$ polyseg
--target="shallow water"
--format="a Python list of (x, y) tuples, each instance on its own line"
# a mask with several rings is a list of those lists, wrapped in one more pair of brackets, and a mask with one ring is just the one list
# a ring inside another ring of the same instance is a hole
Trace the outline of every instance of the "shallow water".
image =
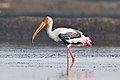
[[(40, 48), (36, 47), (32, 48), (23, 48), (15, 47), (17, 48), (11, 47), (1, 47), (0, 50), (0, 72), (1, 72), (0, 76), (0, 80), (119, 80), (120, 76), (119, 77), (120, 71), (120, 47), (93, 47), (71, 48), (75, 56), (75, 61), (72, 67), (73, 68), (68, 67), (68, 72), (67, 69), (66, 48), (48, 48), (50, 47)], [(72, 61), (70, 60), (69, 66), (70, 66)]]

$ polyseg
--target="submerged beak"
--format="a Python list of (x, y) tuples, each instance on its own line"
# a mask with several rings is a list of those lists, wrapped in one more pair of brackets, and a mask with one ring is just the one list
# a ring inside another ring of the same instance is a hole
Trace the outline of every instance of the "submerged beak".
[(41, 30), (45, 27), (48, 22), (48, 20), (47, 16), (44, 20), (39, 26), (34, 33), (32, 37), (32, 43), (34, 39)]

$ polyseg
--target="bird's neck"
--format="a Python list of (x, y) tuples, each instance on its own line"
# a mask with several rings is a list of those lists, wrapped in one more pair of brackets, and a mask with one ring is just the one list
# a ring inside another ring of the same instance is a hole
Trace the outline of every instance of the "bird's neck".
[(48, 34), (52, 33), (52, 30), (53, 22), (52, 22), (48, 24), (47, 27), (47, 32)]
[(52, 22), (48, 24), (47, 27), (47, 33), (49, 37), (53, 39), (54, 35), (52, 30), (53, 22)]

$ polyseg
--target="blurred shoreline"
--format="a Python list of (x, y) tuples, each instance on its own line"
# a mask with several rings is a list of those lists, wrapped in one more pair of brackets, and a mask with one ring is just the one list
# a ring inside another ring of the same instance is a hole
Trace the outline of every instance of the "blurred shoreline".
[[(119, 44), (120, 39), (119, 34), (120, 36), (120, 20), (118, 19), (109, 18), (103, 17), (95, 17), (93, 18), (72, 18), (74, 19), (68, 18), (53, 18), (54, 22), (53, 30), (59, 27), (70, 27), (75, 29), (80, 30), (85, 34), (86, 34), (95, 42), (95, 46), (120, 46), (120, 42)], [(1, 18), (0, 21), (1, 26), (0, 29), (0, 43), (12, 44), (19, 45), (33, 45), (31, 41), (31, 38), (34, 32), (43, 19), (43, 17), (26, 17), (22, 16), (24, 17), (7, 18)], [(44, 28), (37, 36), (35, 39), (34, 44), (34, 45), (39, 46), (62, 46), (62, 45), (55, 42), (48, 37), (46, 32), (46, 28)]]
[(53, 1), (47, 0), (19, 0), (21, 1), (17, 0), (2, 0), (0, 5), (0, 17), (3, 18), (13, 17), (24, 16), (42, 17), (45, 17), (47, 15), (51, 15), (53, 17), (71, 18), (90, 17), (103, 17), (116, 18), (120, 18), (120, 1), (118, 0), (100, 0), (102, 1), (96, 0), (51, 0)]
[[(118, 0), (112, 0), (108, 1), (102, 0), (101, 1), (97, 0), (51, 0), (53, 1), (47, 0), (19, 0), (4, 0), (0, 1), (0, 44), (21, 45), (28, 45), (32, 46), (33, 45), (31, 42), (31, 37), (37, 27), (43, 19), (44, 17), (48, 15), (54, 18), (54, 25), (53, 29), (60, 27), (69, 27), (80, 30), (84, 33), (88, 35), (95, 42), (95, 46), (120, 46), (120, 42), (119, 44), (120, 39), (119, 34), (120, 36), (120, 1)], [(41, 31), (39, 35), (37, 36), (35, 40), (34, 45), (39, 46), (63, 46), (60, 44), (56, 43), (50, 39), (47, 35), (46, 31), (46, 27), (45, 29)]]

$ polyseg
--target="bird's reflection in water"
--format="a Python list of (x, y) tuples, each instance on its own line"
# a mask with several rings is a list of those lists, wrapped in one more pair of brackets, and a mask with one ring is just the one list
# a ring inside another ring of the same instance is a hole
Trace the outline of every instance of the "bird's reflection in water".
[(66, 74), (67, 78), (66, 76), (67, 79), (65, 80), (92, 80), (93, 73), (90, 71), (84, 70), (86, 71), (80, 71), (74, 72), (72, 69), (73, 66), (75, 61), (71, 61), (73, 62), (70, 64), (69, 59), (69, 57), (67, 57), (67, 76)]
[(93, 77), (92, 72), (88, 71), (81, 71), (77, 72), (69, 71), (69, 75), (68, 73), (67, 78), (66, 80), (92, 80), (92, 75)]
[(74, 70), (73, 66), (74, 67), (75, 60), (72, 60), (72, 61), (68, 58), (70, 58), (70, 55), (67, 54), (67, 68), (65, 73), (63, 73), (63, 72), (58, 75), (54, 76), (56, 75), (52, 76), (49, 76), (47, 80), (92, 80), (93, 76), (93, 72), (89, 70)]
[(71, 61), (73, 62), (69, 61), (68, 57), (67, 59), (67, 69), (65, 73), (64, 72), (64, 71), (61, 73), (57, 75), (57, 74), (53, 76), (50, 76), (46, 79), (49, 80), (92, 80), (93, 76), (93, 72), (88, 70), (83, 70), (85, 71), (79, 70), (75, 70), (74, 67), (74, 62), (76, 61)]
[(72, 60), (72, 63), (70, 65), (69, 59), (69, 55), (67, 55), (67, 76), (69, 76), (70, 68), (71, 70), (73, 66), (75, 61)]

